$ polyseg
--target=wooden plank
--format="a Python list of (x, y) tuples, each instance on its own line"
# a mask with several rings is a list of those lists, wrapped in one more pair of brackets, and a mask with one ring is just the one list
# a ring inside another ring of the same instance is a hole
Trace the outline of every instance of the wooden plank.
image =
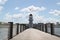
[(60, 40), (60, 38), (49, 34), (36, 29), (30, 28), (26, 30), (15, 37), (10, 40)]

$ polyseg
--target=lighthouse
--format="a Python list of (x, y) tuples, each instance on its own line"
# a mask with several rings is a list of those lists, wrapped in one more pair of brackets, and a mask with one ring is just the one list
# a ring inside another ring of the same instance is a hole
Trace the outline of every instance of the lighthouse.
[(32, 28), (33, 26), (33, 15), (31, 13), (29, 16), (29, 28)]

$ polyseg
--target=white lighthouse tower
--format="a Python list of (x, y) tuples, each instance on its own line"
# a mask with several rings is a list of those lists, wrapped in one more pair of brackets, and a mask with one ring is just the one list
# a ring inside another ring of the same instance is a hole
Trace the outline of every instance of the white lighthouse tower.
[(29, 16), (29, 28), (32, 28), (33, 26), (33, 15), (31, 13)]

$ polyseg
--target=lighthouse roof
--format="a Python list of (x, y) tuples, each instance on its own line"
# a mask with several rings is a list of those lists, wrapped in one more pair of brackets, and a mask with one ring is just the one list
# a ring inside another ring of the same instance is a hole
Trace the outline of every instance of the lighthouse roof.
[(28, 15), (31, 16), (32, 16), (32, 14)]

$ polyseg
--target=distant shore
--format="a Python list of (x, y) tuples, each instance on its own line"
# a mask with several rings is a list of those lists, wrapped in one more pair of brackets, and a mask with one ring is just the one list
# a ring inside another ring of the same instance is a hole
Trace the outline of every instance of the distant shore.
[[(9, 24), (0, 24), (0, 28), (8, 28), (9, 26)], [(54, 28), (60, 28), (60, 26), (54, 26)], [(15, 24), (13, 24), (13, 27), (17, 27), (17, 25)]]
[[(0, 24), (0, 28), (8, 28), (9, 26), (9, 24)], [(13, 27), (16, 27), (18, 25), (14, 24)]]

